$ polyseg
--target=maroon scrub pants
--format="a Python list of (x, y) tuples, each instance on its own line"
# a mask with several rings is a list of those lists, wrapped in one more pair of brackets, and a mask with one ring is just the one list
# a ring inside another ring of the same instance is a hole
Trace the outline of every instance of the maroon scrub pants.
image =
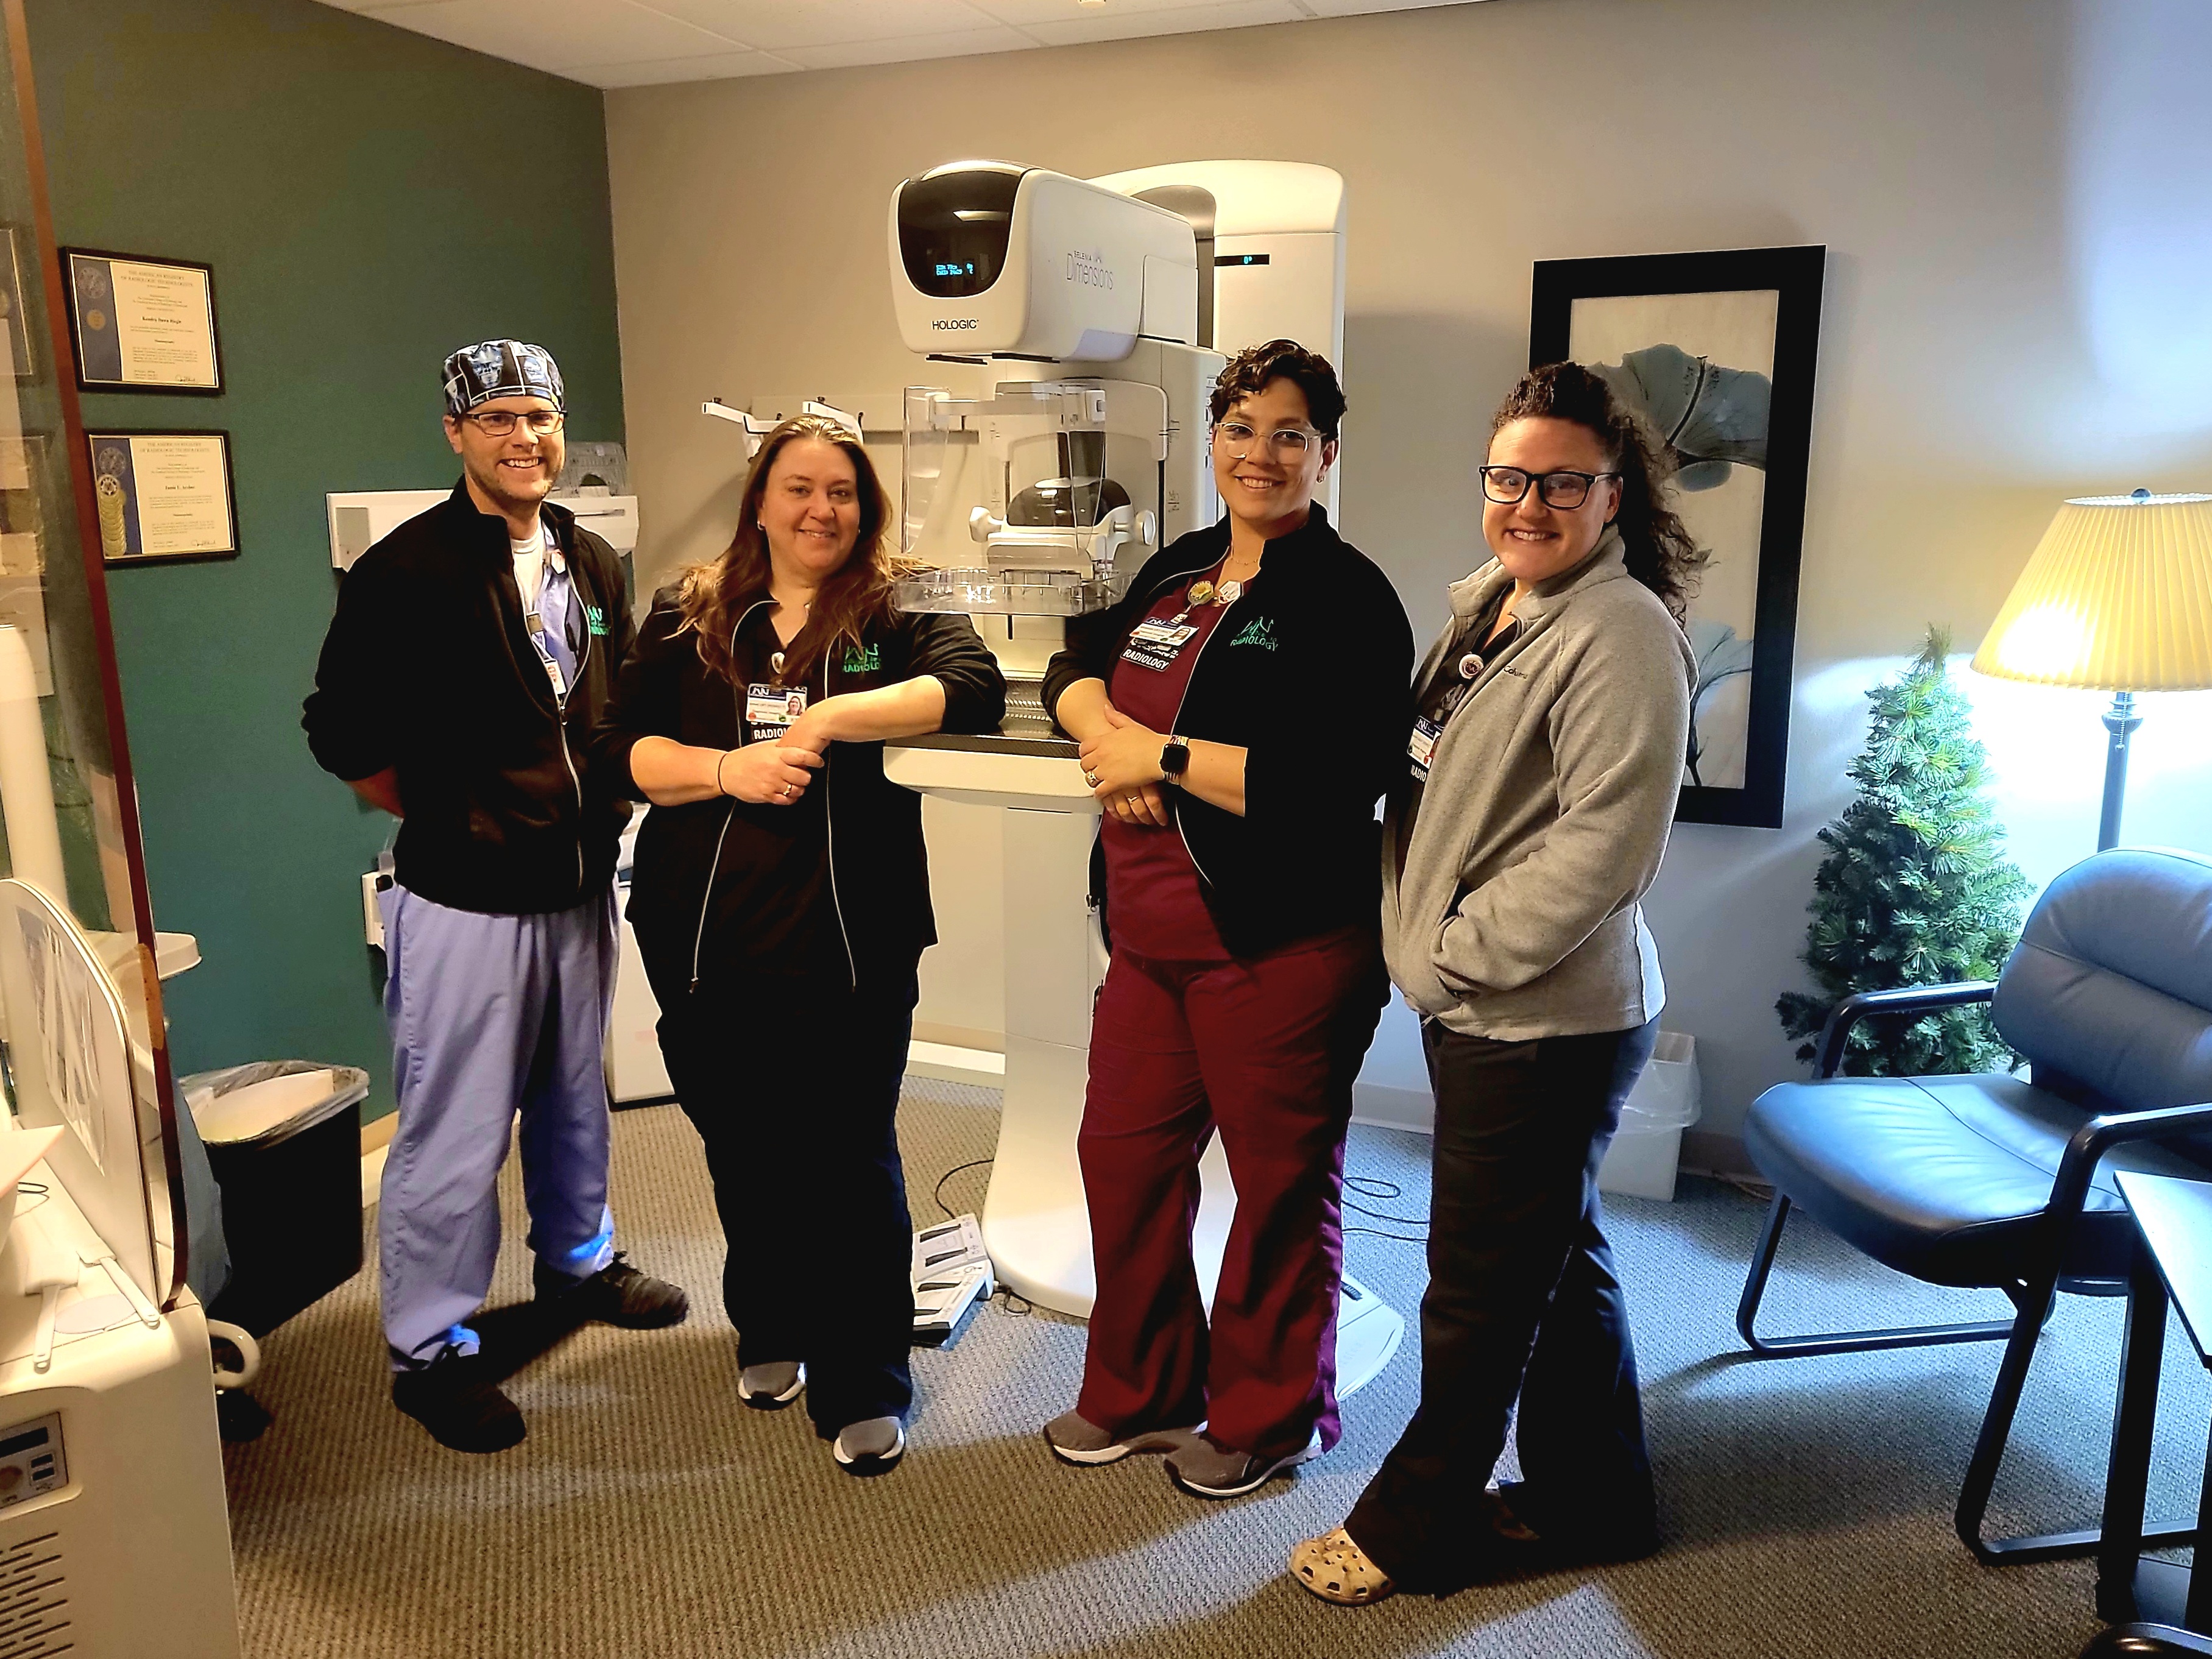
[[(1320, 936), (1255, 958), (1179, 963), (1144, 959), (1117, 945), (1093, 1018), (1087, 1099), (1078, 1144), (1092, 1232), (1097, 1289), (1078, 1412), (1115, 1437), (1206, 1421), (1211, 1436), (1229, 1447), (1272, 1458), (1302, 1448), (1317, 1429), (1325, 1449), (1339, 1438), (1334, 1328), (1342, 1262), (1340, 1185), (1352, 1083), (1377, 1022), (1388, 987), (1372, 929), (1357, 927)], [(1192, 1232), (1200, 1200), (1199, 1159), (1218, 1128), (1238, 1197), (1209, 1324), (1192, 1261)]]

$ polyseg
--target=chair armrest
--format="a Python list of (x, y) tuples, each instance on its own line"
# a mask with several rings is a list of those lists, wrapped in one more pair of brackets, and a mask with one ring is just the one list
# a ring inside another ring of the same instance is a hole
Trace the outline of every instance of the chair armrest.
[(1850, 1031), (1863, 1018), (1875, 1015), (1917, 1014), (1992, 1000), (1995, 981), (1961, 981), (1927, 986), (1901, 988), (1856, 994), (1844, 999), (1832, 1012), (1822, 1030), (1816, 1055), (1816, 1077), (1824, 1080), (1832, 1077), (1840, 1065)]
[(2212, 1102), (2142, 1111), (2099, 1115), (2085, 1121), (2070, 1139), (2055, 1179), (2048, 1211), (2058, 1228), (2053, 1248), (2063, 1249), (2064, 1229), (2081, 1208), (2098, 1163), (2115, 1146), (2135, 1142), (2166, 1140), (2212, 1130)]

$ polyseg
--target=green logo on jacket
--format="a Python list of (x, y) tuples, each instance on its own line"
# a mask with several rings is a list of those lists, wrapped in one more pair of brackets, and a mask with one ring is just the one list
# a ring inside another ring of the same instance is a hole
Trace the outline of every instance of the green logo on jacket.
[(850, 674), (878, 672), (881, 667), (879, 646), (871, 645), (863, 647), (848, 644), (841, 666), (842, 672)]
[(584, 606), (589, 634), (594, 636), (605, 636), (608, 631), (604, 611), (601, 607), (587, 604)]
[(1232, 647), (1249, 645), (1261, 647), (1272, 653), (1279, 648), (1279, 642), (1275, 636), (1271, 618), (1259, 617), (1253, 620), (1230, 642)]

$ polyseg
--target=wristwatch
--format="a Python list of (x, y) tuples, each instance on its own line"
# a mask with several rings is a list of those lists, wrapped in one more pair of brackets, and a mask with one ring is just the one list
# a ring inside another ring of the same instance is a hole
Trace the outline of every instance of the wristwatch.
[(1188, 740), (1179, 736), (1171, 735), (1165, 740), (1159, 762), (1164, 782), (1179, 786), (1189, 763)]

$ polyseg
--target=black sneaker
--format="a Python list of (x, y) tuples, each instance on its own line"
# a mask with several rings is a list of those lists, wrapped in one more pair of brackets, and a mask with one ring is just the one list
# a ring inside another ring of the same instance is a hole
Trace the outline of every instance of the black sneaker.
[(520, 1412), (496, 1384), (482, 1357), (447, 1350), (428, 1367), (394, 1374), (392, 1395), (396, 1407), (421, 1423), (438, 1443), (457, 1451), (483, 1454), (502, 1451), (523, 1441), (527, 1431)]
[(536, 1302), (579, 1323), (594, 1320), (625, 1328), (638, 1329), (668, 1328), (682, 1323), (689, 1315), (689, 1296), (680, 1286), (650, 1277), (629, 1264), (623, 1253), (617, 1253), (609, 1266), (597, 1273), (580, 1279), (563, 1274), (539, 1261), (532, 1269)]
[(1642, 1518), (1601, 1526), (1556, 1525), (1533, 1499), (1525, 1481), (1494, 1481), (1486, 1492), (1487, 1533), (1501, 1554), (1535, 1570), (1551, 1571), (1577, 1566), (1626, 1563), (1656, 1554), (1662, 1544), (1655, 1522)]

